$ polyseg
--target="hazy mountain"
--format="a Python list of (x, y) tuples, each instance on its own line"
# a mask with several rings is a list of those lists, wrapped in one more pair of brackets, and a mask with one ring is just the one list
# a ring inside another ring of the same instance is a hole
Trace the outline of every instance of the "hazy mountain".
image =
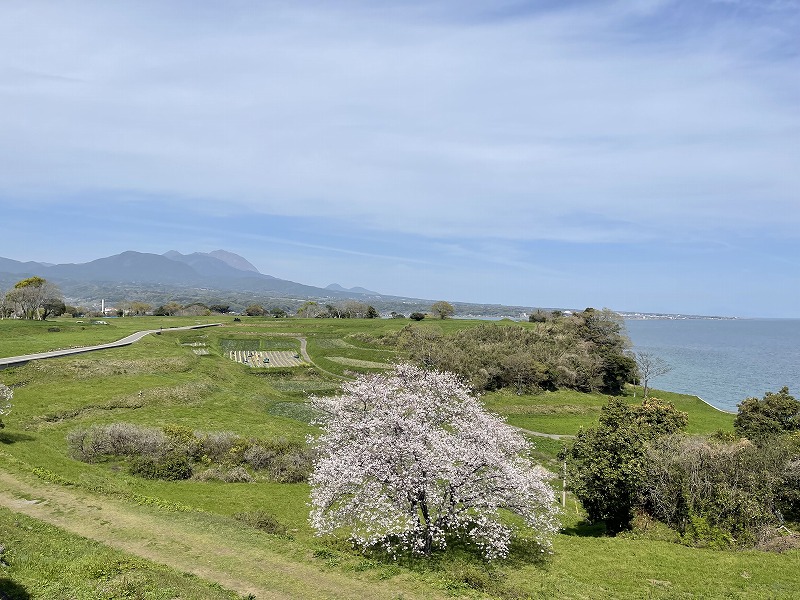
[(359, 294), (376, 295), (382, 295), (377, 292), (372, 291), (362, 287), (358, 286), (350, 288), (346, 288), (337, 283), (329, 284), (325, 289), (339, 292), (346, 292)]
[(6, 274), (1, 280), (9, 282), (22, 276), (39, 275), (57, 283), (68, 297), (72, 295), (71, 291), (94, 289), (96, 294), (108, 295), (121, 286), (130, 287), (140, 284), (157, 285), (163, 288), (181, 288), (183, 294), (190, 289), (202, 290), (231, 291), (279, 297), (320, 298), (340, 299), (354, 296), (364, 292), (319, 288), (262, 274), (247, 260), (233, 253), (219, 250), (210, 253), (195, 253), (184, 255), (176, 251), (170, 251), (162, 255), (130, 251), (80, 264), (63, 264), (47, 265), (35, 262), (22, 262), (0, 257), (0, 274)]
[[(52, 264), (28, 261), (24, 262), (0, 257), (0, 292), (6, 291), (17, 281), (25, 277), (37, 275), (57, 283), (69, 301), (88, 306), (98, 304), (100, 299), (115, 302), (137, 299), (156, 306), (173, 300), (186, 304), (199, 301), (207, 303), (232, 303), (242, 309), (255, 301), (267, 306), (280, 306), (290, 311), (300, 306), (305, 300), (312, 299), (325, 303), (351, 298), (365, 300), (385, 314), (395, 310), (403, 314), (428, 311), (432, 300), (382, 295), (362, 287), (345, 288), (337, 283), (324, 288), (311, 286), (262, 274), (244, 258), (229, 252), (218, 250), (210, 253), (194, 253), (186, 255), (171, 250), (163, 255), (131, 251), (81, 264)], [(453, 302), (459, 316), (524, 317), (531, 307), (516, 307)]]
[[(222, 251), (214, 251), (222, 254), (226, 259), (220, 258), (212, 253), (195, 253), (184, 255), (174, 250), (166, 252), (163, 256), (171, 260), (189, 265), (200, 275), (208, 277), (248, 277), (259, 276), (273, 278), (269, 276), (262, 276), (256, 268), (245, 259), (235, 254)], [(236, 263), (246, 268), (234, 267)]]
[(167, 281), (173, 283), (187, 284), (201, 281), (202, 277), (190, 266), (167, 258), (161, 255), (127, 251), (120, 254), (80, 264), (57, 264), (50, 267), (42, 266), (45, 277), (51, 279), (94, 281), (159, 283)]
[(45, 266), (44, 264), (31, 261), (26, 262), (22, 262), (11, 259), (0, 257), (0, 273), (19, 274), (33, 274), (38, 269), (40, 269)]
[(234, 253), (220, 249), (210, 252), (209, 255), (222, 261), (234, 268), (245, 271), (251, 271), (257, 273), (259, 273), (258, 269), (243, 257)]

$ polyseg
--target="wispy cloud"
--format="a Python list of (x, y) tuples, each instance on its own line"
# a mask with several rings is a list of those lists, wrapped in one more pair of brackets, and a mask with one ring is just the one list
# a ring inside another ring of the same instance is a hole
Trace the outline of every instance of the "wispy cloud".
[[(800, 7), (793, 1), (678, 0), (522, 2), (242, 2), (224, 4), (140, 2), (8, 2), (0, 8), (0, 205), (33, 201), (45, 206), (104, 197), (115, 203), (157, 202), (186, 214), (232, 218), (244, 211), (263, 218), (336, 219), (355, 242), (318, 245), (337, 252), (419, 260), (413, 252), (360, 248), (358, 240), (395, 235), (465, 248), (515, 266), (530, 264), (534, 243), (606, 244), (717, 240), (766, 231), (782, 239), (798, 239), (800, 178), (800, 79), (800, 55), (796, 44)], [(479, 250), (497, 244), (495, 253)]]

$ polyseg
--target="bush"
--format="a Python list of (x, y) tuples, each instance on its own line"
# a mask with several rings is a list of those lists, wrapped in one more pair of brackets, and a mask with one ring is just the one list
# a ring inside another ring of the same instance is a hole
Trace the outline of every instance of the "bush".
[(310, 452), (304, 452), (280, 455), (273, 461), (268, 470), (270, 477), (280, 483), (296, 483), (306, 481), (311, 473), (313, 463)]
[(248, 483), (253, 481), (253, 477), (243, 467), (239, 466), (229, 468), (225, 468), (221, 466), (214, 466), (203, 471), (195, 475), (193, 479), (200, 481), (219, 481), (227, 483)]
[(753, 397), (745, 399), (739, 406), (739, 410), (734, 423), (734, 428), (739, 435), (754, 439), (760, 439), (793, 431), (800, 431), (800, 402), (790, 395), (788, 387), (783, 387), (778, 393), (767, 392), (762, 399)]
[(280, 438), (269, 440), (248, 440), (231, 432), (196, 432), (186, 426), (168, 425), (161, 429), (142, 427), (126, 422), (74, 430), (66, 437), (73, 457), (86, 462), (94, 462), (112, 457), (131, 458), (130, 473), (152, 479), (184, 479), (192, 476), (193, 463), (202, 463), (207, 469), (196, 475), (195, 479), (234, 482), (252, 481), (253, 477), (245, 467), (258, 471), (264, 471), (271, 480), (279, 482), (298, 482), (307, 480), (312, 467), (313, 453), (304, 442)]
[(262, 510), (257, 511), (234, 513), (233, 518), (255, 528), (271, 534), (282, 535), (286, 534), (287, 530), (285, 526), (278, 521), (274, 515)]
[(247, 449), (244, 453), (244, 461), (254, 469), (259, 470), (264, 469), (271, 464), (278, 454), (275, 450), (265, 447), (259, 444), (254, 444)]
[(192, 466), (187, 456), (176, 452), (171, 452), (158, 457), (146, 456), (136, 457), (132, 462), (130, 468), (131, 474), (140, 476), (147, 479), (178, 480), (184, 480), (192, 477)]
[(229, 462), (235, 453), (240, 447), (243, 455), (244, 447), (248, 443), (235, 433), (227, 432), (211, 432), (203, 434), (198, 439), (199, 447), (198, 452), (212, 461), (217, 462)]
[(751, 546), (757, 542), (764, 527), (779, 525), (784, 517), (798, 514), (797, 483), (800, 478), (798, 459), (791, 446), (778, 437), (770, 445), (758, 446), (745, 439), (730, 443), (703, 438), (676, 435), (662, 438), (651, 443), (646, 452), (644, 473), (640, 489), (640, 504), (648, 513), (682, 533), (687, 543), (717, 548), (730, 545)]
[(141, 427), (128, 423), (114, 423), (109, 425), (99, 425), (84, 429), (79, 429), (69, 433), (67, 437), (67, 441), (73, 456), (84, 462), (93, 462), (105, 456), (121, 456), (156, 455), (160, 453), (166, 444), (166, 438), (159, 429)]
[(266, 470), (272, 480), (283, 483), (294, 483), (307, 480), (313, 465), (313, 453), (303, 442), (289, 441), (284, 438), (279, 438), (271, 441), (262, 440), (251, 444), (243, 454), (243, 461), (256, 470)]

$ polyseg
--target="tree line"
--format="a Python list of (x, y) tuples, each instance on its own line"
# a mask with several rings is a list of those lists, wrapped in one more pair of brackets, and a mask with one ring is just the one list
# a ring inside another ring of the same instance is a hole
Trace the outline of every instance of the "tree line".
[(621, 318), (613, 311), (588, 308), (582, 312), (552, 317), (534, 327), (518, 325), (487, 323), (446, 334), (437, 329), (410, 324), (397, 332), (375, 337), (364, 335), (363, 340), (396, 347), (406, 352), (412, 361), (431, 367), (457, 373), (468, 380), (475, 390), (494, 390), (509, 387), (520, 393), (565, 388), (589, 392), (596, 391), (616, 395), (621, 394), (626, 383), (633, 380), (636, 373), (636, 362), (628, 352), (629, 344)]

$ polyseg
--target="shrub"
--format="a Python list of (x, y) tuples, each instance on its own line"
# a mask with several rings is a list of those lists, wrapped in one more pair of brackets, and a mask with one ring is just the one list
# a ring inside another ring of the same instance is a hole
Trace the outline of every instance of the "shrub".
[(68, 434), (67, 441), (73, 456), (85, 462), (93, 462), (105, 456), (121, 456), (158, 455), (166, 445), (166, 439), (163, 433), (158, 429), (142, 427), (128, 423), (115, 423), (107, 425), (97, 425), (89, 428), (76, 430)]
[(254, 444), (245, 451), (243, 457), (246, 463), (254, 469), (259, 470), (264, 469), (272, 463), (272, 461), (279, 455), (276, 451), (259, 444)]
[(723, 547), (727, 545), (750, 546), (756, 543), (765, 527), (779, 524), (785, 516), (797, 515), (798, 460), (791, 447), (778, 437), (770, 445), (758, 446), (745, 439), (730, 443), (709, 439), (676, 435), (662, 438), (651, 443), (646, 452), (645, 467), (640, 489), (640, 503), (648, 513), (682, 533), (687, 542), (712, 547)]
[(229, 461), (231, 457), (231, 451), (244, 440), (239, 436), (232, 432), (225, 431), (223, 432), (213, 432), (205, 433), (198, 439), (199, 445), (198, 451), (212, 461), (217, 462), (222, 462)]
[(280, 483), (296, 483), (306, 481), (310, 475), (313, 465), (312, 456), (311, 452), (305, 451), (304, 452), (290, 453), (277, 456), (270, 466), (268, 472), (271, 478)]
[(313, 453), (304, 442), (282, 438), (267, 440), (248, 440), (231, 432), (195, 432), (186, 426), (168, 425), (161, 429), (149, 428), (127, 423), (115, 423), (73, 430), (67, 437), (72, 456), (85, 462), (94, 462), (111, 457), (131, 458), (130, 473), (153, 479), (184, 479), (192, 475), (193, 463), (201, 463), (210, 467), (195, 476), (196, 479), (241, 482), (254, 480), (245, 465), (257, 471), (264, 471), (271, 480), (282, 482), (298, 482), (307, 480), (312, 467)]
[(250, 526), (261, 530), (271, 534), (284, 535), (287, 531), (286, 527), (277, 520), (275, 516), (268, 512), (259, 509), (258, 511), (234, 513), (233, 518)]
[(800, 431), (800, 402), (790, 395), (788, 387), (783, 387), (778, 393), (767, 392), (762, 399), (753, 397), (745, 399), (739, 406), (739, 410), (734, 423), (734, 428), (739, 435), (755, 439), (760, 439), (781, 434), (785, 432)]
[(243, 467), (239, 466), (228, 468), (220, 466), (213, 466), (193, 476), (193, 479), (200, 481), (219, 481), (227, 483), (248, 483), (253, 481), (253, 477)]
[(159, 457), (147, 456), (140, 456), (135, 458), (132, 462), (130, 468), (131, 474), (137, 475), (149, 479), (178, 480), (189, 479), (192, 475), (192, 466), (187, 456), (176, 452), (170, 452)]

